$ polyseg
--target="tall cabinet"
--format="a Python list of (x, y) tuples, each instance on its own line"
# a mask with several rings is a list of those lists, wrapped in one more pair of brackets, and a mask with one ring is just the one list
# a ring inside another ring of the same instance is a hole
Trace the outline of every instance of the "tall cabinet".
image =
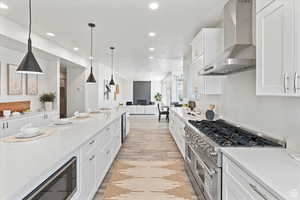
[(300, 52), (300, 2), (297, 0), (257, 0), (256, 12), (257, 11), (256, 17), (257, 27), (257, 73), (257, 95), (280, 96), (300, 96), (299, 83), (299, 75), (300, 59), (298, 55)]

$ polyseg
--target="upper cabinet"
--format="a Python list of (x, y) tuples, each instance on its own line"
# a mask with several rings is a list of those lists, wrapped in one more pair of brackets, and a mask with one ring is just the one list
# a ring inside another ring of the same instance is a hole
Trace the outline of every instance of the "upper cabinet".
[(223, 38), (222, 29), (218, 28), (203, 28), (196, 36), (192, 42), (192, 63), (196, 64), (201, 58), (201, 66), (202, 64), (205, 66), (209, 64), (215, 59), (218, 54), (222, 52), (223, 48)]
[(222, 94), (222, 88), (223, 76), (207, 76), (199, 75), (199, 71), (204, 67), (210, 64), (223, 50), (223, 30), (219, 28), (203, 28), (197, 35), (192, 42), (192, 64), (190, 73), (192, 78), (192, 88), (193, 96), (197, 99), (201, 95), (217, 95)]
[(300, 28), (299, 24), (300, 16), (300, 4), (298, 0), (275, 0), (271, 1), (261, 0), (257, 0), (257, 6), (263, 7), (256, 14), (257, 46), (257, 91), (256, 89), (257, 95), (282, 96), (299, 96), (300, 94), (298, 90), (299, 69), (300, 59), (296, 56), (300, 50)]
[(256, 0), (256, 12), (258, 13), (259, 12), (270, 4), (274, 1), (276, 0)]

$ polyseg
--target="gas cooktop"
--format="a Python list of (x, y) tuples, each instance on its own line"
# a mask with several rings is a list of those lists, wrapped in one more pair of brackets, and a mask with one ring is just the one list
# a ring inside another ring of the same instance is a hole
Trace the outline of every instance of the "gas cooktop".
[(192, 125), (197, 129), (207, 136), (212, 140), (219, 145), (223, 147), (231, 147), (229, 146), (236, 147), (240, 146), (243, 147), (250, 147), (257, 146), (268, 147), (266, 146), (273, 147), (278, 147), (283, 146), (270, 140), (259, 136), (253, 133), (232, 125), (228, 123), (223, 120), (211, 121), (204, 120), (200, 121), (189, 120), (189, 123)]

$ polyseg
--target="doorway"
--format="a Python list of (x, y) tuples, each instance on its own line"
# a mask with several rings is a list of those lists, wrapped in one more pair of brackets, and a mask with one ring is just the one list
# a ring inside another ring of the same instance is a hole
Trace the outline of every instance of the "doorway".
[(66, 118), (67, 116), (67, 71), (66, 67), (61, 67), (60, 70), (60, 118)]

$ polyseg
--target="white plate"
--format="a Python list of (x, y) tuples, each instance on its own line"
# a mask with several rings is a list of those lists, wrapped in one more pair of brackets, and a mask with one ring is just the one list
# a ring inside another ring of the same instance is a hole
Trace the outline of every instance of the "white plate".
[(57, 125), (64, 125), (73, 124), (71, 123), (73, 122), (68, 119), (60, 119), (56, 121), (52, 124)]
[(43, 134), (40, 130), (39, 132), (31, 133), (20, 133), (16, 135), (16, 138), (19, 139), (23, 139), (35, 137), (39, 136)]

